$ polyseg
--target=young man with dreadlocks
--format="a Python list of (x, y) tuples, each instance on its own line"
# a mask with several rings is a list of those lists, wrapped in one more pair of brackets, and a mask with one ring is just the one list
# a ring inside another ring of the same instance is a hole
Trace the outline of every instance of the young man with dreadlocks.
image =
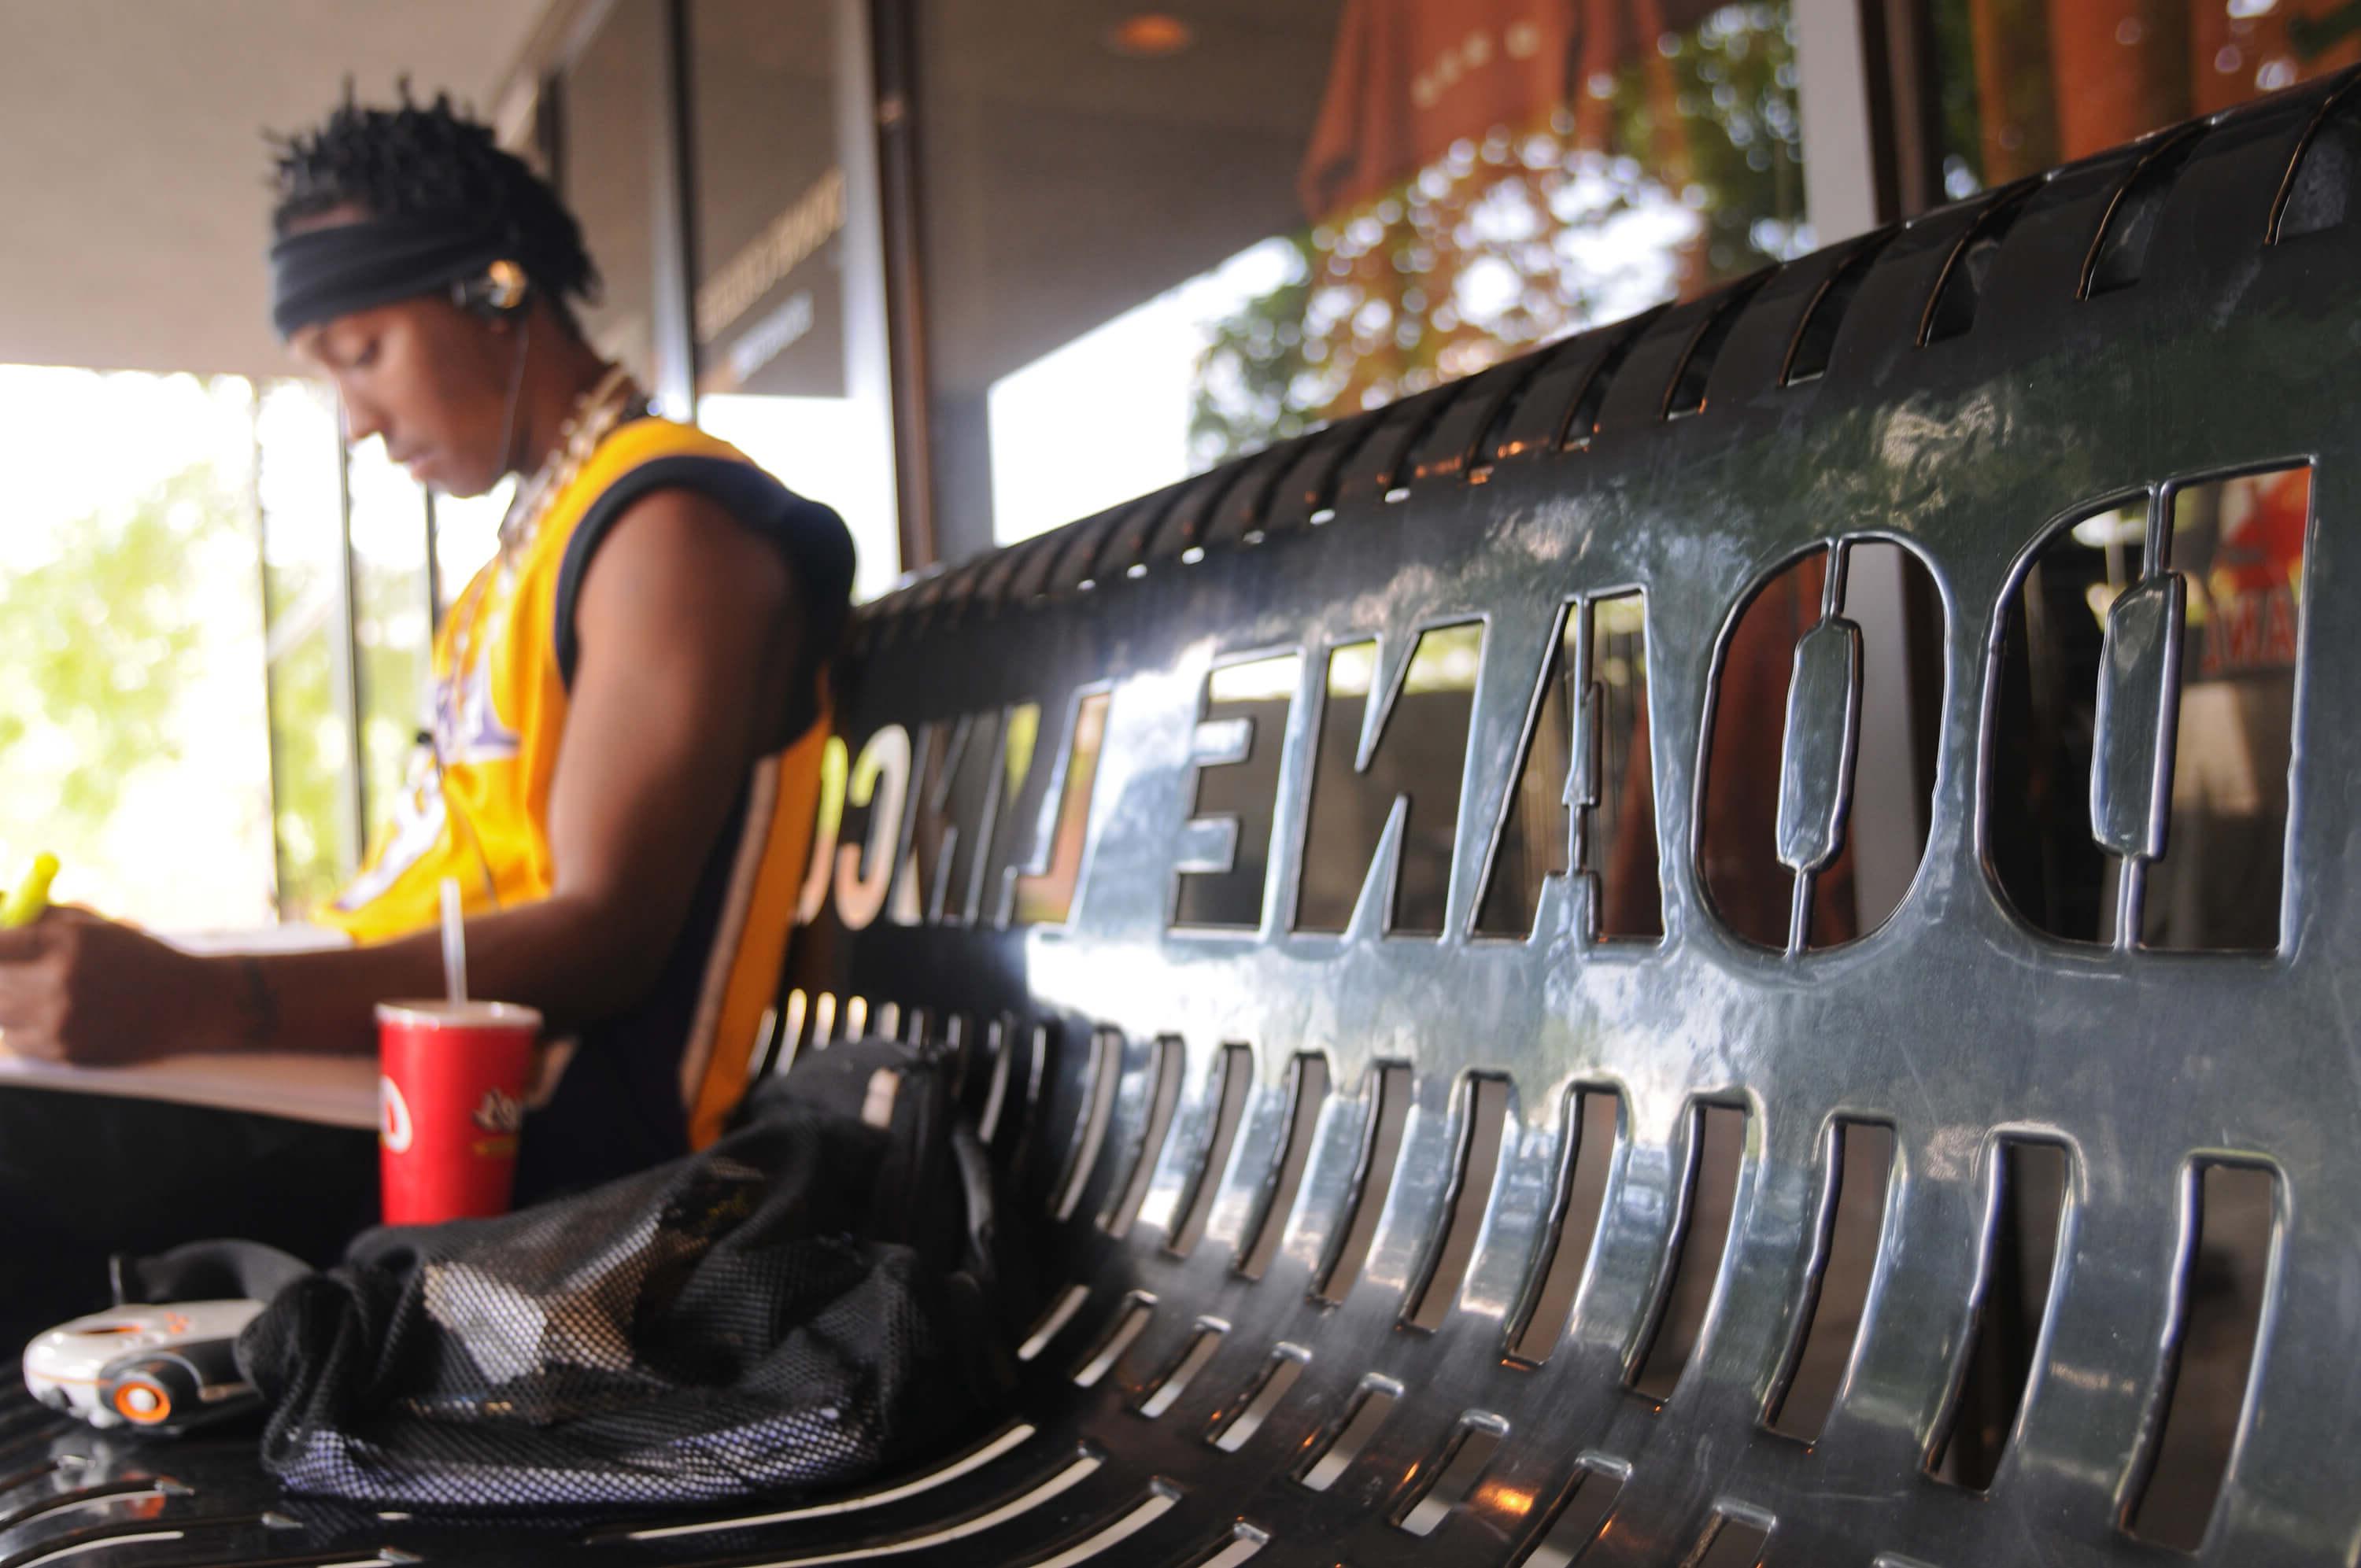
[[(343, 105), (314, 133), (284, 140), (278, 159), (273, 321), (293, 351), (335, 382), (352, 440), (375, 438), (420, 481), (465, 497), (520, 476), (495, 557), (458, 598), (434, 644), (432, 745), (365, 867), (327, 916), (355, 945), (317, 952), (196, 957), (81, 911), (0, 935), (0, 1025), (12, 1052), (93, 1066), (189, 1051), (374, 1052), (374, 1003), (443, 991), (435, 921), (445, 878), (464, 890), (470, 977), (478, 992), (539, 1007), (557, 1041), (522, 1138), (517, 1195), (523, 1201), (654, 1163), (712, 1139), (739, 1094), (780, 966), (815, 814), (827, 660), (846, 621), (852, 546), (834, 512), (792, 494), (723, 442), (651, 414), (638, 388), (586, 341), (571, 308), (597, 287), (577, 224), (545, 183), (443, 98), (422, 107), (406, 90), (397, 109)], [(87, 1309), (105, 1254), (234, 1233), (321, 1255), (372, 1214), (376, 1154), (370, 1134), (215, 1109), (17, 1087), (0, 1091), (0, 1320)]]

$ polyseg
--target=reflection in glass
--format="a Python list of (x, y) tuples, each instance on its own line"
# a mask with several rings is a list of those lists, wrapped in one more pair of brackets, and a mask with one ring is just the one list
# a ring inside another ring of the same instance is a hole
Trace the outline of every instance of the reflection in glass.
[[(2184, 486), (2174, 492), (2166, 568), (2182, 576), (2188, 597), (2166, 853), (2147, 871), (2140, 942), (2159, 948), (2268, 948), (2278, 946), (2305, 548), (2312, 497), (2308, 466)], [(2143, 501), (2090, 516), (2053, 534), (2038, 550), (2006, 608), (1996, 691), (1988, 842), (1992, 866), (2011, 905), (2042, 931), (2073, 940), (2113, 941), (2120, 866), (2092, 840), (2089, 806), (2093, 713), (2106, 618), (2116, 596), (2147, 573), (2147, 508)]]
[(1807, 250), (1792, 23), (1786, 4), (1708, 5), (1675, 0), (1280, 0), (1228, 15), (1192, 14), (1188, 41), (1151, 58), (1121, 53), (1045, 0), (949, 0), (928, 10), (918, 65), (932, 434), (943, 535), (971, 546), (1024, 536), (1328, 421), (1479, 369), (1531, 346)]
[(1285, 283), (1216, 325), (1196, 399), (1195, 456), (1205, 466), (1334, 418), (1487, 367), (1527, 348), (1806, 251), (1792, 29), (1784, 5), (1720, 6), (1684, 31), (1664, 27), (1659, 6), (1496, 6), (1518, 16), (1494, 30), (1456, 9), (1366, 3), (1347, 5), (1322, 110), (1297, 178), (1311, 227), (1295, 236), (1296, 261)]
[(2361, 16), (2332, 0), (2181, 0), (2138, 4), (2114, 0), (1935, 0), (1931, 7), (1939, 83), (1946, 194), (1961, 198), (2107, 148), (2185, 119), (2212, 113), (2361, 61)]
[(566, 76), (561, 195), (580, 224), (585, 244), (603, 282), (598, 301), (580, 313), (588, 340), (602, 354), (625, 365), (644, 388), (653, 386), (654, 137), (664, 19), (661, 0), (614, 0)]
[(736, 445), (790, 487), (840, 510), (857, 543), (856, 599), (875, 598), (899, 572), (893, 454), (881, 336), (862, 334), (864, 262), (854, 239), (872, 217), (843, 152), (835, 20), (844, 8), (829, 0), (697, 0), (690, 11), (698, 280), (695, 301), (699, 425)]

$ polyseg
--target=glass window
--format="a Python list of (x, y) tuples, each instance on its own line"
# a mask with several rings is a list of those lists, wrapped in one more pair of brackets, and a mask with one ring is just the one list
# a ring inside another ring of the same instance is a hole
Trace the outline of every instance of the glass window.
[[(429, 716), (432, 640), (440, 618), (496, 551), (498, 522), (517, 481), (508, 478), (482, 497), (458, 499), (428, 493), (387, 460), (381, 443), (373, 441), (355, 449), (349, 466), (355, 650), (362, 758), (362, 850), (383, 829), (394, 803), (417, 786), (416, 770), (432, 767), (428, 751), (420, 744)], [(346, 765), (340, 752), (335, 763), (339, 780)], [(306, 905), (315, 906), (320, 887), (313, 887)], [(333, 730), (342, 745), (340, 723)]]
[(2350, 8), (2290, 0), (1934, 0), (1932, 7), (1939, 85), (1946, 194), (1957, 199), (2120, 144), (2142, 134), (2361, 62), (2361, 24)]
[(659, 0), (618, 0), (566, 76), (561, 102), (564, 130), (560, 165), (562, 193), (582, 226), (586, 246), (604, 281), (599, 303), (583, 313), (583, 326), (592, 344), (604, 355), (625, 365), (644, 387), (653, 387), (653, 277), (654, 128), (659, 102), (663, 9)]
[(339, 437), (334, 393), (323, 384), (291, 380), (273, 385), (262, 399), (256, 428), (260, 464), (258, 487), (263, 524), (263, 576), (268, 621), (269, 773), (272, 792), (280, 916), (301, 921), (332, 897), (363, 849), (346, 811), (350, 738), (336, 694), (338, 591), (340, 508), (336, 451)]
[(478, 498), (455, 498), (438, 493), (433, 497), (432, 521), (437, 619), (456, 602), (476, 573), (490, 562), (498, 548), (498, 528), (515, 490), (516, 478), (510, 477)]
[[(837, 26), (840, 16), (865, 14), (825, 0), (698, 0), (690, 12), (697, 278), (695, 303), (699, 424), (743, 450), (796, 490), (833, 506), (844, 516), (858, 546), (857, 598), (872, 598), (890, 585), (899, 571), (894, 469), (879, 270), (867, 160), (845, 157)], [(854, 135), (869, 136), (866, 115), (854, 120)]]
[(169, 930), (265, 924), (272, 910), (271, 796), (264, 701), (264, 623), (255, 506), (255, 389), (247, 381), (0, 366), (0, 472), (6, 474), (8, 513), (0, 550), (0, 885), (11, 885), (44, 850), (62, 861), (56, 896)]
[(425, 718), (433, 607), (430, 593), (426, 505), (423, 489), (387, 459), (382, 442), (371, 441), (353, 451), (350, 466), (354, 627), (361, 724), (364, 817), (371, 832), (403, 790), (405, 774)]
[(945, 0), (925, 11), (917, 77), (938, 526), (948, 555), (1027, 535), (1334, 418), (1473, 371), (1544, 342), (1808, 249), (1790, 6), (1615, 0), (1257, 0), (1086, 22), (1051, 0)]

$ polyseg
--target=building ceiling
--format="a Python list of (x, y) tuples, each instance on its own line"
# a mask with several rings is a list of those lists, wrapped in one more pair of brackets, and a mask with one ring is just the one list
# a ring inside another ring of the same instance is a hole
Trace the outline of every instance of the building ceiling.
[(489, 118), (494, 94), (549, 5), (548, 0), (0, 0), (0, 362), (269, 375), (292, 368), (267, 323), (268, 154), (263, 133), (312, 124), (337, 99), (349, 74), (365, 100), (386, 101), (404, 72), (424, 95), (444, 87)]

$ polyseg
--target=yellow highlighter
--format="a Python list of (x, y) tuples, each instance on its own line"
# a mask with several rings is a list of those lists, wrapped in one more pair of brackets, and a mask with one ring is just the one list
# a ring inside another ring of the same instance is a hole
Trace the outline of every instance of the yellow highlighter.
[(38, 921), (49, 908), (51, 884), (60, 869), (60, 863), (54, 855), (44, 852), (37, 856), (27, 875), (0, 904), (0, 928), (22, 927)]

